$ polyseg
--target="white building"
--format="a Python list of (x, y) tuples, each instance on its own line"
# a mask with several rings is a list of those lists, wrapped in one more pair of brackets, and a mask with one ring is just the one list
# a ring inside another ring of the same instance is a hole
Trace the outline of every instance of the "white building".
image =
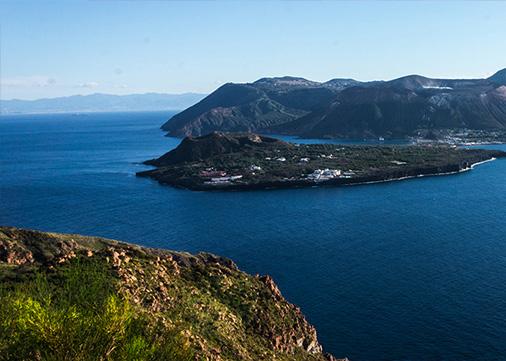
[(211, 178), (210, 182), (206, 182), (206, 184), (212, 183), (213, 184), (219, 184), (228, 183), (235, 180), (241, 179), (244, 176), (240, 175), (237, 175), (233, 176), (219, 177)]
[(316, 181), (322, 181), (331, 179), (336, 178), (341, 176), (341, 170), (333, 169), (327, 169), (329, 168), (322, 170), (321, 169), (317, 169), (312, 173), (307, 176), (308, 179)]

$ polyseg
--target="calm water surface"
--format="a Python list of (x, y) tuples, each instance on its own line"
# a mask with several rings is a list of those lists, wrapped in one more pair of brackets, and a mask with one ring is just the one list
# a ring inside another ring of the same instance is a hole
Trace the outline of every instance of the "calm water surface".
[(111, 114), (14, 116), (0, 118), (0, 224), (51, 231), (104, 236), (151, 246), (190, 251), (208, 251), (232, 258), (242, 269), (252, 273), (271, 274), (287, 298), (298, 305), (317, 328), (320, 340), (326, 349), (338, 356), (348, 356), (352, 361), (387, 360), (489, 360), (506, 360), (506, 160), (500, 160), (479, 166), (473, 171), (454, 176), (424, 178), (405, 181), (353, 187), (222, 193), (191, 192), (160, 185), (148, 179), (135, 177), (135, 172), (147, 168), (138, 162), (160, 155), (180, 142), (176, 139), (164, 137), (158, 127), (171, 115), (166, 113), (117, 113)]

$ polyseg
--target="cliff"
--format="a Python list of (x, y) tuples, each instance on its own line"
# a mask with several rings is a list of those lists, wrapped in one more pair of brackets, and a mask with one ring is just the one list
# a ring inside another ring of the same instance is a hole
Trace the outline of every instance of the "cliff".
[(233, 262), (225, 258), (203, 253), (195, 255), (179, 252), (151, 249), (101, 238), (49, 233), (0, 226), (0, 359), (7, 360), (196, 360), (335, 360), (332, 356), (323, 353), (314, 328), (307, 322), (299, 309), (285, 300), (270, 276), (251, 276), (239, 270)]

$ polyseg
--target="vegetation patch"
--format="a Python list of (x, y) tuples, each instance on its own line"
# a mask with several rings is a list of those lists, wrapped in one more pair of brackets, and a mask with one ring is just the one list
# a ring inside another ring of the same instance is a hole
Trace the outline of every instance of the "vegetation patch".
[(252, 360), (304, 360), (313, 361), (336, 360), (331, 356), (322, 352), (314, 327), (308, 324), (299, 309), (285, 300), (270, 277), (251, 276), (241, 271), (228, 259), (205, 253), (194, 255), (184, 253), (151, 249), (99, 238), (38, 232), (0, 226), (0, 360), (90, 361), (95, 360)]

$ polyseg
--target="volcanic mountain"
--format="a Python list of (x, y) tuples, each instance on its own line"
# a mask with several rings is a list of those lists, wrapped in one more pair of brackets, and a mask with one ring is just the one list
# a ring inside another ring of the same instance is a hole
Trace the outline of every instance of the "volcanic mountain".
[(161, 128), (173, 136), (198, 136), (214, 131), (243, 131), (286, 134), (312, 138), (335, 137), (405, 137), (415, 135), (421, 130), (453, 129), (506, 130), (506, 68), (486, 79), (433, 79), (417, 75), (411, 75), (388, 81), (361, 82), (350, 79), (335, 79), (322, 83), (292, 77), (264, 78), (253, 83), (224, 85), (198, 103), (171, 118)]
[(334, 100), (340, 89), (349, 84), (356, 84), (351, 80), (346, 80), (342, 82), (332, 81), (325, 85), (301, 78), (287, 77), (280, 78), (262, 78), (253, 83), (241, 84), (228, 83), (222, 86), (201, 101), (171, 118), (162, 128), (174, 136), (184, 136), (188, 135), (199, 136), (215, 131), (251, 131), (267, 129), (274, 126), (291, 122), (311, 112), (322, 108)]

